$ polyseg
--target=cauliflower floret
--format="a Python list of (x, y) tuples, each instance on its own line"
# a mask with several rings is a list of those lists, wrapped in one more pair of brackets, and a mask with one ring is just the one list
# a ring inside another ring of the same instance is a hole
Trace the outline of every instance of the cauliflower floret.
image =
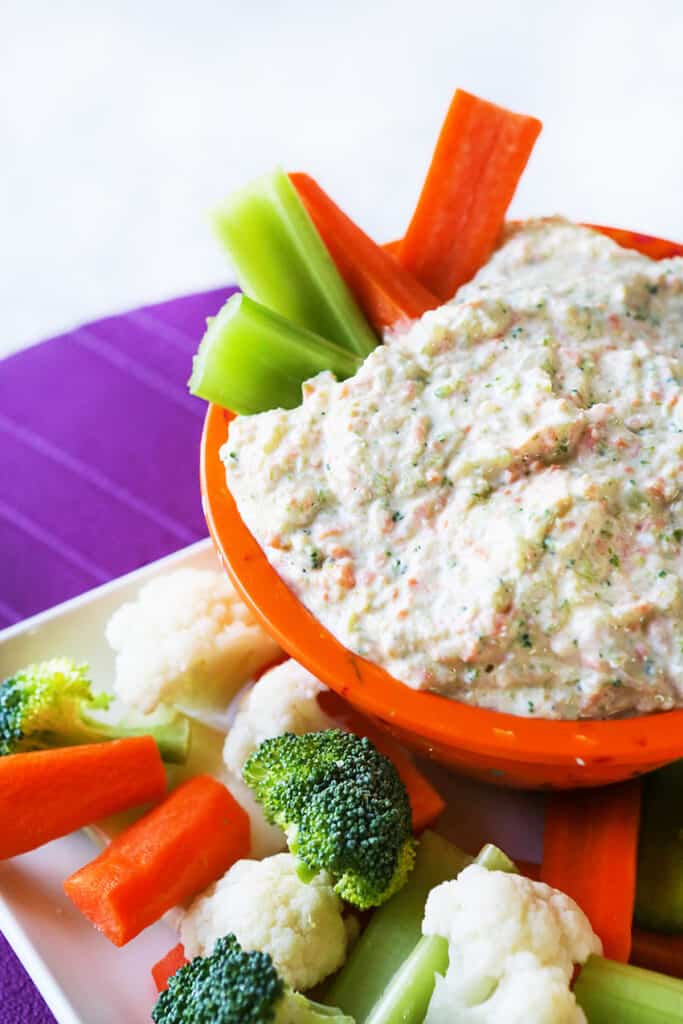
[(141, 589), (136, 600), (122, 605), (113, 615), (106, 628), (107, 640), (116, 653), (115, 690), (124, 702), (149, 713), (162, 703), (216, 710), (224, 709), (240, 686), (262, 667), (277, 656), (279, 648), (239, 598), (225, 573), (184, 568), (152, 580)]
[(289, 732), (299, 735), (335, 727), (336, 722), (322, 711), (317, 702), (317, 696), (327, 688), (314, 676), (291, 658), (265, 673), (246, 696), (227, 737), (224, 749), (224, 760), (230, 771), (239, 776), (245, 762), (252, 752), (266, 739)]
[(484, 989), (473, 992), (465, 986), (437, 975), (435, 988), (424, 1024), (528, 1024), (585, 1024), (586, 1019), (568, 985), (564, 972), (558, 967), (540, 965), (536, 957), (528, 952), (511, 955), (507, 962), (507, 969), (490, 995)]
[(449, 967), (445, 977), (436, 986), (425, 1024), (449, 1024), (453, 1021), (492, 1024), (534, 1021), (534, 1024), (585, 1024), (585, 1017), (569, 988), (574, 964), (585, 962), (591, 954), (600, 954), (603, 947), (582, 910), (568, 896), (548, 886), (513, 874), (488, 870), (473, 863), (455, 879), (434, 888), (428, 897), (423, 924), (423, 934), (444, 936), (449, 942)]
[(335, 894), (331, 881), (323, 871), (309, 883), (302, 882), (297, 873), (296, 858), (289, 854), (279, 854), (261, 861), (242, 860), (233, 865), (226, 875), (192, 903), (181, 922), (181, 940), (188, 958), (211, 953), (218, 938), (232, 932), (245, 950), (257, 950), (269, 953), (279, 974), (292, 988), (303, 991), (314, 986), (341, 966), (346, 958), (348, 935), (342, 913), (342, 900)]

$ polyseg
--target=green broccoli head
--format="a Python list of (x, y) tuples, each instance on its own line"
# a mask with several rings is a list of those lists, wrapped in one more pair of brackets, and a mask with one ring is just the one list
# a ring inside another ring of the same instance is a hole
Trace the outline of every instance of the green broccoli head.
[(30, 665), (4, 681), (0, 687), (0, 755), (43, 749), (57, 744), (54, 738), (81, 731), (81, 712), (84, 708), (107, 709), (111, 699), (105, 694), (94, 696), (86, 665), (76, 663), (66, 658), (56, 658), (47, 661)]
[(380, 905), (403, 886), (414, 862), (415, 843), (412, 837), (411, 809), (407, 792), (391, 761), (379, 752), (369, 740), (337, 729), (298, 736), (290, 733), (264, 741), (247, 761), (243, 769), (243, 777), (262, 805), (267, 819), (286, 831), (291, 852), (299, 858), (301, 877), (308, 879), (325, 869), (335, 880), (335, 889), (344, 899), (363, 909)]
[(89, 713), (108, 709), (112, 701), (110, 694), (94, 692), (88, 674), (88, 666), (66, 658), (56, 658), (26, 666), (0, 684), (0, 756), (140, 735), (152, 735), (158, 743), (161, 754), (167, 760), (182, 763), (187, 757), (190, 736), (189, 723), (181, 716), (145, 720), (145, 716), (132, 716), (129, 721), (112, 724), (90, 717)]
[(354, 1024), (353, 1020), (336, 1009), (318, 1004), (289, 989), (278, 975), (270, 956), (261, 952), (244, 952), (233, 933), (217, 940), (213, 953), (207, 957), (197, 957), (170, 978), (167, 990), (162, 992), (152, 1013), (154, 1024)]

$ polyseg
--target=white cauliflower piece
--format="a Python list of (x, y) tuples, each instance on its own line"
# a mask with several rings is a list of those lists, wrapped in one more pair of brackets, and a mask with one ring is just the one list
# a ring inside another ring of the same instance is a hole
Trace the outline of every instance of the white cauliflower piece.
[(107, 640), (116, 653), (115, 690), (124, 702), (149, 713), (162, 703), (216, 710), (223, 710), (240, 687), (279, 653), (279, 647), (261, 627), (241, 600), (224, 572), (184, 568), (154, 579), (142, 587), (136, 600), (122, 605), (113, 615), (106, 627)]
[(236, 775), (241, 776), (242, 767), (252, 752), (266, 739), (289, 732), (299, 735), (335, 727), (335, 721), (323, 712), (317, 703), (317, 696), (327, 688), (314, 676), (294, 660), (290, 659), (266, 672), (247, 694), (228, 734), (224, 749), (224, 760), (228, 769)]
[(334, 891), (331, 880), (323, 871), (309, 883), (303, 883), (297, 874), (296, 859), (290, 854), (279, 854), (261, 861), (241, 860), (234, 864), (224, 877), (193, 902), (183, 917), (180, 928), (181, 940), (188, 958), (212, 953), (217, 938), (233, 932), (244, 950), (257, 950), (269, 953), (277, 970), (287, 984), (300, 992), (313, 987), (343, 964), (347, 953), (348, 935), (342, 915), (343, 903)]
[(522, 1024), (586, 1024), (586, 1019), (568, 985), (564, 972), (558, 967), (540, 965), (536, 957), (529, 953), (517, 953), (508, 958), (506, 972), (502, 975), (492, 993), (485, 988), (474, 992), (466, 986), (437, 976), (435, 988), (424, 1024)]
[(583, 911), (568, 896), (544, 884), (513, 874), (488, 870), (473, 863), (456, 878), (430, 891), (424, 915), (423, 934), (446, 937), (449, 944), (449, 968), (444, 978), (437, 983), (424, 1024), (517, 1024), (534, 1020), (534, 1024), (585, 1024), (585, 1017), (569, 987), (575, 963), (584, 963), (591, 954), (601, 954), (602, 946)]

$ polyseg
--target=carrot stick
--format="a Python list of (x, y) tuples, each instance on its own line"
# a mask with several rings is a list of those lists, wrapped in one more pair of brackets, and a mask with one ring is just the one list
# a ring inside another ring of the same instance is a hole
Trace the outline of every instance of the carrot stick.
[(633, 941), (630, 962), (636, 965), (663, 973), (674, 977), (683, 979), (683, 934), (673, 934), (654, 932), (633, 928)]
[(399, 258), (404, 267), (444, 301), (452, 297), (459, 286), (469, 280), (484, 263), (493, 249), (502, 227), (505, 214), (541, 128), (541, 122), (534, 118), (513, 113), (458, 89), (450, 105), (417, 206), (400, 249)]
[(163, 798), (166, 790), (166, 776), (156, 742), (150, 735), (101, 743), (9, 755), (0, 758), (0, 860), (26, 852), (111, 814)]
[(210, 776), (200, 775), (189, 780), (169, 795), (166, 800), (122, 833), (95, 859), (68, 878), (64, 884), (66, 893), (85, 916), (117, 946), (122, 946), (172, 907), (185, 902), (221, 876), (236, 861), (248, 855), (250, 844), (249, 817), (225, 787)]
[(378, 333), (402, 320), (418, 318), (427, 310), (439, 306), (439, 299), (425, 288), (395, 259), (378, 245), (349, 218), (311, 177), (302, 173), (293, 173), (289, 176), (344, 280), (375, 329)]
[(556, 793), (549, 798), (546, 809), (543, 862), (541, 869), (541, 880), (563, 891), (573, 898), (584, 911), (603, 943), (605, 957), (627, 963), (630, 954), (632, 921), (635, 898), (640, 806), (640, 782), (635, 780), (605, 788)]
[(403, 239), (399, 239), (391, 241), (382, 244), (382, 249), (390, 255), (398, 260), (402, 244)]
[(190, 962), (186, 959), (183, 944), (179, 943), (151, 968), (151, 973), (158, 992), (161, 992), (168, 988), (169, 979), (183, 966)]
[(323, 711), (351, 731), (358, 735), (367, 737), (379, 751), (392, 761), (407, 790), (411, 806), (414, 832), (421, 832), (438, 818), (445, 808), (445, 803), (437, 791), (393, 738), (376, 727), (347, 704), (335, 692), (327, 690), (318, 695), (318, 702)]

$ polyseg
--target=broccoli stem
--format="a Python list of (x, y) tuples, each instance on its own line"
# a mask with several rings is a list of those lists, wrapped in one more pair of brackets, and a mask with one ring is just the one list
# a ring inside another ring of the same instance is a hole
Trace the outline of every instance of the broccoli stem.
[(593, 955), (582, 968), (574, 989), (577, 1001), (592, 1024), (679, 1024), (683, 1018), (683, 981), (662, 974), (598, 957)]
[(377, 344), (377, 339), (343, 280), (287, 174), (279, 169), (251, 183), (229, 199), (215, 214), (215, 227), (234, 264), (241, 288), (248, 295), (294, 322), (365, 358)]
[(641, 825), (638, 852), (638, 868), (635, 913), (635, 923), (645, 928), (660, 931), (683, 931), (683, 760), (650, 775), (644, 783)]
[(229, 299), (216, 316), (210, 320), (194, 360), (189, 389), (195, 395), (241, 414), (253, 414), (277, 407), (293, 408), (301, 404), (301, 387), (304, 381), (324, 370), (331, 370), (339, 380), (354, 374), (360, 365), (360, 358), (304, 328), (298, 326), (242, 294), (236, 294)]
[(473, 859), (443, 838), (430, 830), (421, 836), (414, 867), (404, 887), (374, 913), (368, 925), (355, 945), (346, 963), (326, 991), (325, 998), (351, 1016), (360, 1024), (367, 1020), (400, 966), (419, 942), (426, 898), (431, 889), (442, 882), (454, 878)]
[[(422, 936), (395, 972), (365, 1019), (365, 1024), (421, 1024), (426, 1014), (434, 989), (436, 974), (444, 974), (449, 966), (448, 941), (440, 936)], [(487, 869), (517, 873), (516, 866), (500, 849), (490, 844), (485, 844), (474, 862)], [(424, 900), (419, 920), (420, 930), (424, 911)]]
[(155, 739), (162, 759), (168, 763), (183, 764), (187, 758), (190, 746), (191, 727), (188, 719), (180, 715), (175, 715), (165, 721), (157, 721), (146, 724), (141, 720), (128, 722), (124, 720), (114, 724), (104, 723), (81, 712), (80, 718), (82, 729), (78, 723), (68, 733), (60, 734), (59, 745), (64, 746), (77, 745), (126, 738), (150, 735)]

